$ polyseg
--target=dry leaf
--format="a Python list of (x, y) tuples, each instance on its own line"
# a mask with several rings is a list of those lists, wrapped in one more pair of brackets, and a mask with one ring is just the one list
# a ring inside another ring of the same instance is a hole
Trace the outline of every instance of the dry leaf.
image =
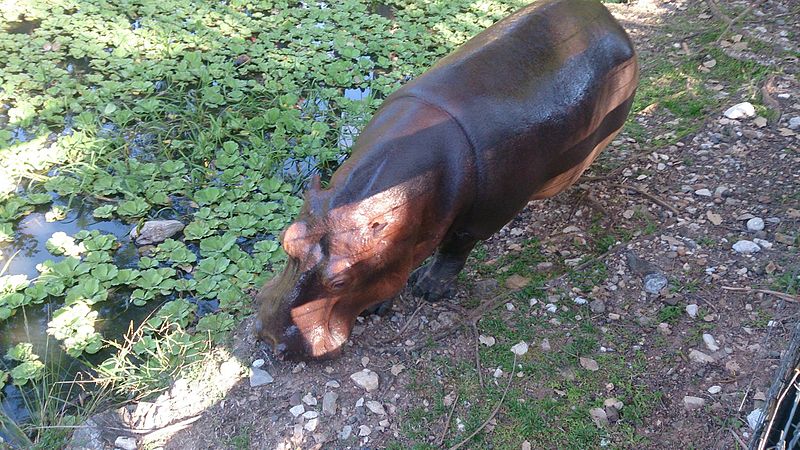
[(530, 280), (529, 278), (523, 277), (517, 274), (515, 274), (508, 277), (505, 283), (506, 288), (513, 290), (518, 290), (523, 288), (529, 284)]
[(708, 210), (706, 215), (708, 219), (711, 223), (715, 225), (719, 225), (722, 223), (722, 219), (721, 215), (714, 213)]
[(599, 370), (599, 366), (597, 362), (593, 359), (589, 358), (580, 357), (579, 360), (581, 366), (585, 369), (591, 371), (595, 371)]
[(495, 338), (491, 336), (479, 335), (479, 339), (478, 337), (480, 343), (485, 345), (488, 347), (492, 347), (496, 342)]

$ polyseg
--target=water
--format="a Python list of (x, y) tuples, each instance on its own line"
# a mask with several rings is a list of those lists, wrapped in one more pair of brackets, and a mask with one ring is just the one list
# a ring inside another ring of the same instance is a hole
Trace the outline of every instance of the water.
[(10, 22), (6, 24), (6, 32), (10, 34), (29, 34), (39, 27), (41, 24), (41, 20), (25, 20), (23, 17), (23, 20), (16, 22)]
[[(105, 234), (113, 234), (122, 246), (114, 252), (114, 263), (120, 268), (135, 267), (139, 257), (137, 249), (128, 236), (131, 226), (119, 221), (98, 221), (91, 216), (92, 208), (80, 200), (74, 203), (82, 206), (70, 210), (64, 221), (46, 222), (44, 207), (20, 220), (16, 228), (16, 239), (10, 243), (0, 243), (0, 268), (7, 265), (5, 275), (24, 274), (31, 280), (40, 274), (35, 266), (48, 259), (59, 261), (65, 257), (52, 255), (46, 250), (45, 243), (55, 232), (61, 231), (71, 236), (82, 230), (98, 230)], [(64, 353), (58, 342), (46, 333), (47, 325), (53, 312), (61, 306), (61, 301), (22, 308), (12, 317), (0, 323), (0, 356), (4, 356), (9, 348), (21, 342), (31, 342), (34, 351), (48, 368), (58, 368), (57, 379), (67, 381), (75, 380), (83, 368), (82, 363)], [(97, 330), (107, 339), (118, 339), (127, 332), (131, 322), (136, 326), (165, 301), (149, 303), (146, 307), (131, 307), (128, 302), (130, 293), (124, 290), (113, 292), (106, 301), (98, 305), (100, 319), (96, 324)], [(6, 385), (2, 392), (2, 408), (11, 418), (19, 423), (30, 419), (30, 412), (24, 398), (30, 400), (35, 397), (26, 385), (25, 392), (12, 385)], [(98, 364), (108, 357), (110, 353), (101, 351), (97, 354), (86, 357), (91, 363)], [(0, 368), (8, 369), (8, 361), (0, 359)], [(66, 206), (66, 202), (56, 199), (55, 205)], [(0, 432), (0, 437), (8, 439)]]

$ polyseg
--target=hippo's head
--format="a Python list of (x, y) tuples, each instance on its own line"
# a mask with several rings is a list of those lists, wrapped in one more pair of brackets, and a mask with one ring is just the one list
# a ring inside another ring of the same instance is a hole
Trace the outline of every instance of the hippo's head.
[(414, 219), (404, 214), (405, 208), (393, 206), (406, 204), (402, 189), (389, 190), (363, 201), (338, 203), (331, 191), (321, 190), (316, 180), (307, 194), (303, 209), (297, 220), (284, 231), (281, 240), (288, 259), (284, 271), (263, 286), (257, 297), (260, 307), (256, 324), (257, 337), (272, 346), (277, 356), (292, 359), (324, 359), (338, 356), (349, 337), (356, 318), (366, 308), (391, 298), (402, 289), (412, 268), (414, 247)]

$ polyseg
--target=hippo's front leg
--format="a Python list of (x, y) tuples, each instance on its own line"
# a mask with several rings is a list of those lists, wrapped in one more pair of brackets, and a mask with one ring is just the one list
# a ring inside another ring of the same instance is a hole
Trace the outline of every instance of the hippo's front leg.
[(412, 289), (412, 294), (423, 298), (429, 301), (437, 301), (444, 297), (453, 296), (457, 276), (464, 266), (468, 257), (478, 240), (470, 234), (465, 232), (454, 232), (444, 240), (430, 262), (419, 268), (411, 275)]

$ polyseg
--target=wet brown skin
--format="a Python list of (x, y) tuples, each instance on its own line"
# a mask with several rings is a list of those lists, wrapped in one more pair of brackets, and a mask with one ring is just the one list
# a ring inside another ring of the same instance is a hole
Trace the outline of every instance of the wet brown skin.
[(256, 298), (260, 305), (256, 329), (259, 338), (272, 345), (279, 356), (295, 359), (322, 359), (337, 356), (348, 338), (358, 313), (395, 296), (405, 286), (413, 269), (435, 252), (430, 262), (413, 272), (413, 293), (434, 301), (448, 294), (473, 247), (508, 223), (530, 200), (553, 196), (571, 185), (619, 131), (628, 115), (638, 79), (638, 63), (629, 37), (601, 4), (592, 0), (550, 0), (531, 5), (493, 25), (387, 98), (358, 138), (351, 156), (334, 174), (327, 189), (321, 189), (317, 180), (306, 194), (305, 206), (296, 221), (283, 233), (282, 242), (289, 259), (285, 271), (263, 287)]

